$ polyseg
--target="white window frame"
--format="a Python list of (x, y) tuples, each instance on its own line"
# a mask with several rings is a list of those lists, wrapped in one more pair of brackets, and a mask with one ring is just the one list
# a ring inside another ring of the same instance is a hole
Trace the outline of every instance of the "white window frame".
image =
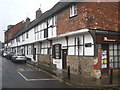
[(56, 16), (52, 17), (52, 25), (55, 26), (56, 26)]
[(22, 42), (25, 41), (25, 34), (23, 34), (22, 37)]
[(78, 5), (74, 4), (70, 6), (70, 17), (76, 16), (77, 14), (77, 6)]

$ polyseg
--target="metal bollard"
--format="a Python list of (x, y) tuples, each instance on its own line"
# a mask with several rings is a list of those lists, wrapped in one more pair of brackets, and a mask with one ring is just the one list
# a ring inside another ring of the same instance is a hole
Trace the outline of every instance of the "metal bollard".
[(68, 66), (68, 78), (70, 81), (70, 66)]
[(113, 78), (113, 69), (110, 69), (109, 72), (109, 84), (112, 84)]

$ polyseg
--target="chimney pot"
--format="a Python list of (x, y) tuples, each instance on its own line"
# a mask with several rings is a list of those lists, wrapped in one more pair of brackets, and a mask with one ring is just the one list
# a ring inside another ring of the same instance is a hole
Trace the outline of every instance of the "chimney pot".
[(40, 8), (36, 11), (36, 19), (37, 19), (41, 16), (42, 12)]

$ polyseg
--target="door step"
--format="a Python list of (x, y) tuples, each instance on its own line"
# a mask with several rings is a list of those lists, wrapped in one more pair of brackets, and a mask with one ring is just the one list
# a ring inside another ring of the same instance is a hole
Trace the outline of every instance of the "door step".
[(109, 78), (109, 76), (107, 75), (105, 76), (101, 76), (101, 78)]

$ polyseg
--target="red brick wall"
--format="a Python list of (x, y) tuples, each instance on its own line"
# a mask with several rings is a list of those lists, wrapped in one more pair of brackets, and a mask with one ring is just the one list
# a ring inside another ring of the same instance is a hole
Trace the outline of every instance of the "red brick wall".
[(58, 14), (57, 19), (57, 29), (58, 35), (73, 31), (83, 29), (81, 28), (95, 29), (110, 30), (114, 31), (118, 31), (118, 3), (116, 2), (103, 2), (99, 3), (95, 2), (85, 2), (81, 3), (77, 3), (78, 9), (77, 8), (78, 13), (77, 16), (76, 16), (72, 18), (68, 17), (70, 16), (70, 9), (68, 8)]
[(15, 25), (7, 31), (7, 34), (5, 36), (5, 41), (9, 40), (8, 41), (20, 30), (20, 29), (26, 25), (26, 22), (21, 22)]

